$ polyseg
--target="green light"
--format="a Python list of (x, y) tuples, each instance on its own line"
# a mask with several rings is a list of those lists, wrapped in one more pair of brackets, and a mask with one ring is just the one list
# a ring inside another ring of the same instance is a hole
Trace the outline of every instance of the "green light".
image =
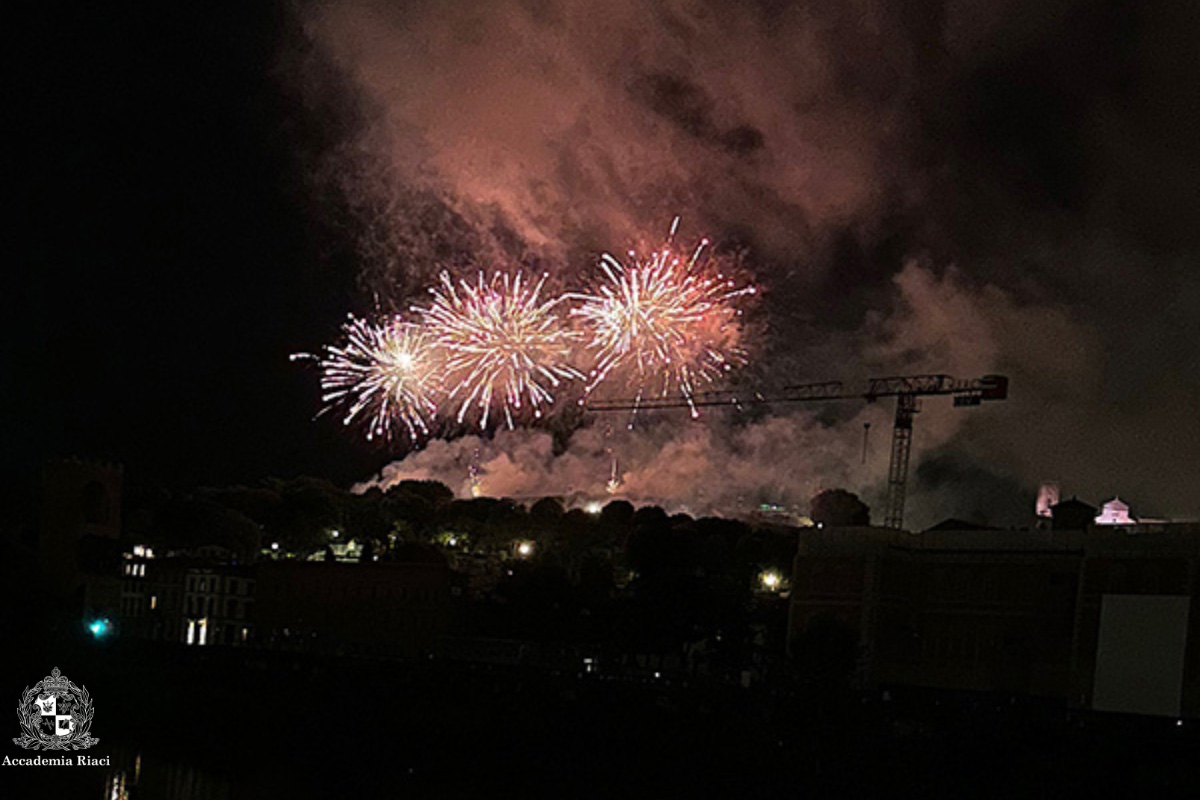
[(98, 639), (107, 636), (111, 631), (111, 623), (107, 618), (103, 618), (92, 621), (87, 627), (94, 637)]

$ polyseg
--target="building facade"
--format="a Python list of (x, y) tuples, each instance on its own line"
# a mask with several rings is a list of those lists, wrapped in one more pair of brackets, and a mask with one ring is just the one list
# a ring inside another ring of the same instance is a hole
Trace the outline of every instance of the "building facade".
[[(789, 614), (789, 642), (821, 615), (835, 619), (859, 632), (863, 681), (875, 686), (901, 685), (1058, 698), (1077, 708), (1200, 715), (1200, 609), (1196, 602), (1200, 548), (1200, 525), (1170, 525), (1152, 529), (930, 531), (916, 534), (872, 528), (803, 530), (794, 568)], [(1138, 619), (1162, 619), (1169, 608), (1172, 620), (1149, 626)], [(1144, 690), (1161, 698), (1154, 703), (1138, 700)]]
[(449, 618), (451, 575), (445, 559), (435, 552), (425, 559), (399, 562), (386, 561), (357, 563), (292, 561), (274, 561), (257, 564), (257, 617), (260, 645), (289, 650), (410, 658), (431, 650), (433, 640), (444, 631)]

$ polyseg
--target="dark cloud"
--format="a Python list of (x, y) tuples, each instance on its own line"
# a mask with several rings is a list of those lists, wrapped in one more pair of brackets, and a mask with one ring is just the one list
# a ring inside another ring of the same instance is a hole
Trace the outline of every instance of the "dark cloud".
[(655, 73), (638, 78), (633, 82), (632, 93), (635, 99), (645, 105), (652, 111), (673, 123), (689, 136), (701, 142), (716, 146), (734, 155), (748, 155), (764, 147), (764, 133), (751, 125), (737, 125), (726, 130), (719, 130), (713, 117), (715, 103), (701, 87), (681, 76), (665, 73)]
[(923, 516), (931, 518), (956, 519), (976, 524), (1002, 527), (1028, 524), (1037, 494), (1037, 486), (1010, 475), (1000, 475), (983, 464), (953, 452), (943, 453), (934, 452), (926, 455), (913, 474), (910, 495), (913, 504), (923, 506)]

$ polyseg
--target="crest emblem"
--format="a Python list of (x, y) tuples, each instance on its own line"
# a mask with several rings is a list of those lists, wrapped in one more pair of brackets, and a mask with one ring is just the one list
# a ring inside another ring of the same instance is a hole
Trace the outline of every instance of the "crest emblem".
[(75, 685), (55, 667), (49, 676), (25, 691), (16, 709), (24, 735), (13, 739), (14, 743), (24, 748), (34, 750), (77, 750), (89, 748), (98, 743), (98, 738), (90, 736), (89, 731), (94, 711), (91, 699), (86, 689)]

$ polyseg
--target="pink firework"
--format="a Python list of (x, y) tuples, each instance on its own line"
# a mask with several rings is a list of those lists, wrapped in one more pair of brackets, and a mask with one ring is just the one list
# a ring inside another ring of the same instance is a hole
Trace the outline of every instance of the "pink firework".
[(672, 248), (679, 221), (676, 217), (664, 246), (644, 258), (631, 250), (624, 263), (605, 253), (599, 263), (605, 279), (592, 294), (574, 296), (583, 302), (571, 313), (581, 320), (588, 333), (588, 348), (594, 357), (587, 392), (615, 374), (625, 379), (641, 397), (647, 394), (665, 396), (677, 391), (688, 401), (700, 389), (744, 361), (745, 355), (740, 345), (740, 312), (733, 300), (756, 292), (752, 285), (740, 286), (735, 280), (712, 270), (704, 254), (708, 241), (703, 239), (689, 257), (681, 257)]

